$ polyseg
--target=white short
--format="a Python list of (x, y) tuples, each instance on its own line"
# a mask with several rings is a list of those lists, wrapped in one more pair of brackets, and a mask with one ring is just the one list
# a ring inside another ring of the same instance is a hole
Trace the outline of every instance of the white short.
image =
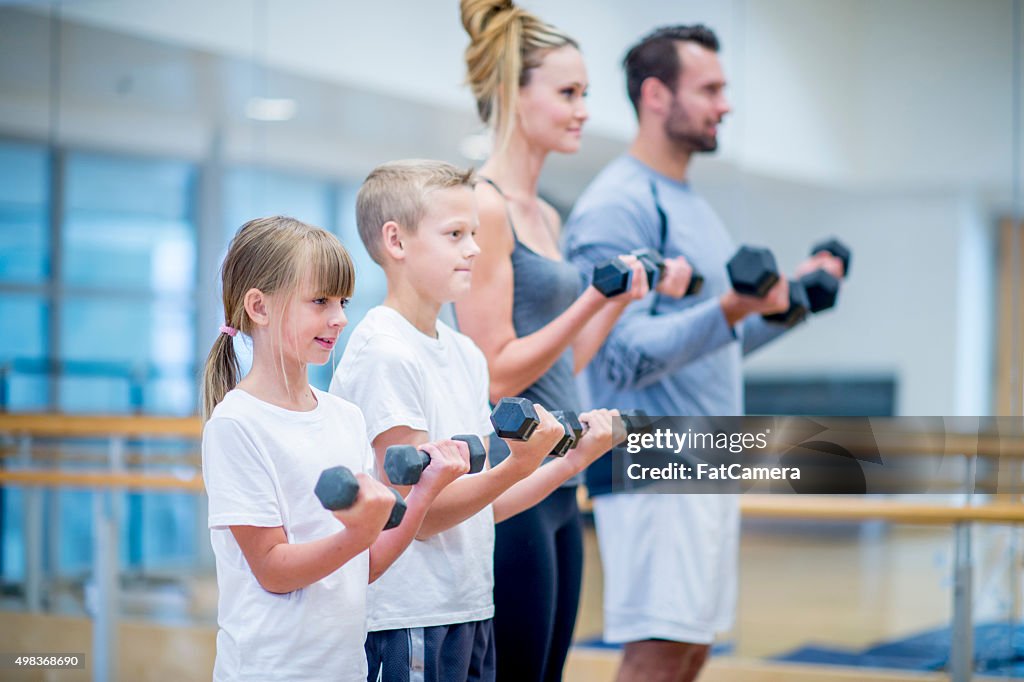
[(735, 494), (603, 494), (594, 498), (594, 513), (604, 575), (604, 641), (618, 643), (657, 639), (710, 645), (716, 633), (732, 629), (736, 604), (739, 527), (739, 504)]

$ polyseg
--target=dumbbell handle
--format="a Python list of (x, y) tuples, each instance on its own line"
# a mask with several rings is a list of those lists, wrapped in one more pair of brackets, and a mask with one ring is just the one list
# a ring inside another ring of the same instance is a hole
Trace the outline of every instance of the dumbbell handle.
[[(572, 431), (572, 441), (567, 449), (575, 448), (582, 437), (589, 429), (589, 423), (581, 422), (576, 412), (572, 411), (555, 411), (551, 413), (558, 418)], [(627, 434), (637, 432), (649, 427), (650, 417), (642, 410), (632, 410), (622, 411), (619, 416), (622, 421)]]
[[(647, 275), (649, 288), (655, 290), (666, 269), (664, 257), (656, 250), (649, 248), (641, 248), (630, 252), (639, 259), (644, 266)], [(683, 295), (685, 297), (698, 294), (703, 289), (704, 279), (702, 274), (693, 268), (688, 286)]]

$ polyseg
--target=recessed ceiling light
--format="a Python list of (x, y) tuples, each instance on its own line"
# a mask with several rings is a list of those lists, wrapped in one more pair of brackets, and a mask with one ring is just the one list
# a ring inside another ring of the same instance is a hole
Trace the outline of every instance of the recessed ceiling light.
[(276, 98), (254, 97), (248, 100), (245, 107), (245, 114), (247, 118), (259, 121), (286, 121), (291, 119), (295, 116), (297, 109), (297, 104), (295, 100), (290, 98)]

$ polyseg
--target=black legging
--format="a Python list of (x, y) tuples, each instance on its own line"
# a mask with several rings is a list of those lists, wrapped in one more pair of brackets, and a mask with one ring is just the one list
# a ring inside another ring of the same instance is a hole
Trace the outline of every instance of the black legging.
[(581, 516), (576, 503), (576, 487), (565, 487), (557, 490), (536, 506), (496, 525), (495, 559), (494, 626), (498, 682), (543, 682), (561, 680), (562, 671), (571, 641), (578, 608), (582, 575), (583, 553)]

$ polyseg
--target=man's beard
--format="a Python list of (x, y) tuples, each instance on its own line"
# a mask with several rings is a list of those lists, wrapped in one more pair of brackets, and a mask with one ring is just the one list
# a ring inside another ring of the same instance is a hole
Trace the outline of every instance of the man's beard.
[(664, 131), (667, 138), (674, 144), (690, 152), (712, 152), (716, 150), (718, 145), (716, 135), (695, 133), (689, 117), (678, 102), (673, 101), (667, 118), (664, 125)]

